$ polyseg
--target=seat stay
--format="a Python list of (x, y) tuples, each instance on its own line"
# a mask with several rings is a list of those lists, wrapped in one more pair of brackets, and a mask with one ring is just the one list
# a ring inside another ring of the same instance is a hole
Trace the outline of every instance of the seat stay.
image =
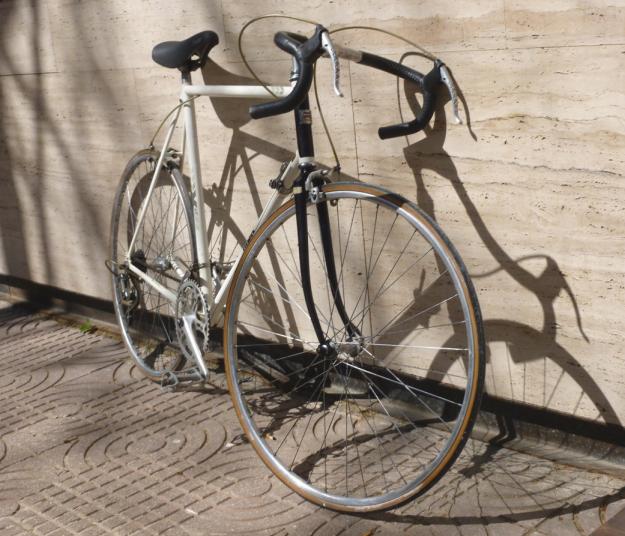
[(130, 258), (134, 249), (134, 246), (145, 217), (147, 206), (149, 205), (153, 192), (155, 186), (163, 166), (166, 154), (174, 132), (180, 113), (180, 107), (178, 109), (171, 121), (167, 131), (162, 149), (155, 168), (145, 200), (140, 210), (133, 235), (130, 242), (127, 253), (127, 260), (130, 264)]

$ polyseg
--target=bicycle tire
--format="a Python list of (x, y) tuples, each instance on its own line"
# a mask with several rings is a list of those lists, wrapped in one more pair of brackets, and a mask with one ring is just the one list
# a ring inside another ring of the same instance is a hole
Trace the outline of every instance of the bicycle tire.
[[(126, 254), (137, 223), (136, 219), (145, 200), (159, 156), (158, 152), (149, 149), (138, 152), (128, 163), (122, 175), (115, 197), (112, 214), (110, 250), (114, 309), (124, 342), (133, 360), (144, 375), (157, 382), (164, 373), (185, 367), (185, 359), (176, 335), (175, 318), (175, 306), (127, 268)], [(157, 181), (132, 255), (133, 263), (167, 289), (176, 294), (182, 278), (181, 271), (188, 275), (197, 264), (191, 204), (181, 173), (175, 165), (164, 166)]]
[(328, 286), (313, 204), (308, 206), (311, 274), (317, 312), (336, 351), (330, 360), (317, 351), (318, 342), (311, 328), (298, 279), (297, 240), (293, 199), (279, 207), (250, 239), (237, 266), (227, 300), (225, 315), (224, 349), (227, 380), (236, 413), (252, 446), (272, 472), (296, 493), (319, 505), (340, 511), (365, 512), (394, 508), (430, 488), (451, 466), (466, 443), (478, 411), (484, 378), (484, 341), (480, 311), (475, 291), (460, 256), (435, 222), (411, 202), (383, 188), (360, 183), (334, 183), (323, 187), (330, 214), (334, 254), (344, 306), (360, 333), (350, 341)]

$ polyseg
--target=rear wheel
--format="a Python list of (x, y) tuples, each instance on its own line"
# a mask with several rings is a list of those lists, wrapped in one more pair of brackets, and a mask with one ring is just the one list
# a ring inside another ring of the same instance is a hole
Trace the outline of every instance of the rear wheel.
[(272, 471), (293, 490), (317, 504), (344, 511), (362, 512), (391, 508), (426, 490), (449, 468), (465, 444), (478, 410), (484, 374), (483, 336), (479, 306), (464, 265), (438, 226), (413, 204), (388, 191), (368, 185), (338, 183), (324, 187), (329, 213), (339, 292), (353, 329), (347, 329), (328, 281), (315, 205), (308, 206), (311, 277), (317, 312), (332, 349), (329, 353), (320, 348), (307, 312), (300, 280), (294, 201), (286, 202), (251, 238), (238, 265), (229, 294), (225, 316), (224, 347), (229, 388), (237, 414), (252, 445)]
[[(175, 297), (183, 280), (190, 275), (197, 264), (194, 245), (191, 207), (179, 169), (163, 167), (155, 184), (151, 198), (147, 204), (147, 195), (156, 167), (159, 154), (151, 149), (135, 154), (126, 167), (116, 194), (111, 222), (111, 265), (114, 308), (124, 341), (133, 359), (143, 373), (155, 380), (160, 379), (163, 373), (179, 369), (184, 363), (184, 348), (179, 344), (176, 329), (176, 300), (171, 300), (129, 268), (130, 263)], [(132, 251), (128, 256), (130, 244), (138, 225), (138, 215), (145, 207), (145, 217), (139, 229)]]

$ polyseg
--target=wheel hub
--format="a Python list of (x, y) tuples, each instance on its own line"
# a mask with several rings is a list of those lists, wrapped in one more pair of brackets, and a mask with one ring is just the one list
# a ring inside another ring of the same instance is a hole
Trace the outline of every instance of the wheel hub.
[(360, 340), (352, 340), (350, 341), (346, 341), (336, 344), (336, 349), (339, 355), (342, 354), (346, 354), (350, 357), (357, 357), (363, 350), (363, 346)]
[(171, 262), (165, 257), (161, 256), (157, 256), (154, 261), (154, 269), (157, 271), (162, 273), (170, 269), (172, 266)]

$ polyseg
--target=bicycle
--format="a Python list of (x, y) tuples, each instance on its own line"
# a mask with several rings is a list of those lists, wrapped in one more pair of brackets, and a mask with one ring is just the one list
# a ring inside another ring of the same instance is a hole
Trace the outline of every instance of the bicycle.
[[(435, 112), (437, 86), (444, 82), (456, 107), (457, 99), (451, 76), (439, 59), (426, 76), (390, 59), (332, 44), (328, 31), (319, 25), (311, 38), (278, 31), (274, 43), (292, 56), (291, 85), (269, 87), (279, 99), (251, 106), (250, 115), (256, 119), (294, 111), (298, 151), (270, 184), (274, 191), (241, 252), (233, 261), (215, 246), (223, 237), (206, 237), (194, 100), (200, 96), (268, 97), (264, 86), (192, 85), (191, 72), (203, 66), (219, 37), (208, 30), (183, 41), (161, 43), (153, 49), (153, 59), (162, 66), (181, 70), (180, 105), (174, 109), (161, 151), (151, 146), (135, 155), (127, 165), (116, 193), (111, 226), (111, 261), (114, 308), (124, 341), (139, 370), (166, 388), (207, 380), (209, 372), (204, 356), (221, 328), (226, 378), (235, 410), (246, 436), (265, 464), (289, 487), (314, 503), (341, 511), (362, 512), (392, 508), (428, 490), (452, 465), (469, 437), (480, 402), (484, 376), (484, 341), (478, 300), (461, 258), (437, 224), (414, 204), (387, 189), (357, 181), (337, 182), (331, 173), (315, 163), (308, 97), (316, 61), (325, 54), (332, 60), (335, 91), (339, 93), (339, 57), (415, 82), (423, 90), (423, 108), (413, 121), (378, 129), (382, 140), (422, 130)], [(169, 146), (182, 110), (184, 121), (183, 151), (176, 151)], [(189, 178), (181, 170), (185, 159), (189, 165)]]

